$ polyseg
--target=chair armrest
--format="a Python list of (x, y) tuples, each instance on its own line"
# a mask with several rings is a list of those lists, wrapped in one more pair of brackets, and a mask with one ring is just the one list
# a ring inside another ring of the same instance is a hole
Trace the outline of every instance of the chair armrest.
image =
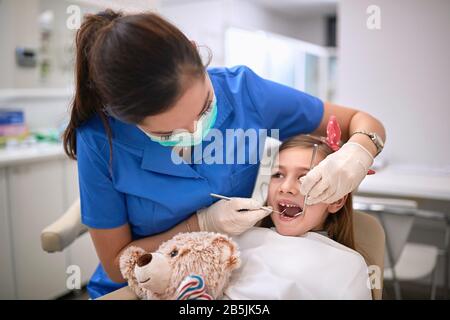
[(80, 201), (79, 199), (72, 204), (72, 205), (59, 219), (44, 229), (41, 233), (41, 245), (43, 250), (50, 253), (63, 251), (63, 250), (82, 234), (87, 231), (87, 227), (81, 223)]
[(110, 293), (100, 297), (95, 300), (137, 300), (138, 298), (135, 294), (130, 288), (131, 287), (127, 286), (124, 287)]

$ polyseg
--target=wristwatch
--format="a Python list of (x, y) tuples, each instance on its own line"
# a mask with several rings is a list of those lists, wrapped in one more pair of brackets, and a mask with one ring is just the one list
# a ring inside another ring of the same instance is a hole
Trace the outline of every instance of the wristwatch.
[(375, 156), (375, 157), (382, 151), (384, 147), (384, 143), (377, 133), (373, 132), (359, 131), (355, 131), (357, 132), (353, 132), (350, 137), (354, 135), (355, 134), (363, 134), (369, 137), (377, 148), (377, 152)]

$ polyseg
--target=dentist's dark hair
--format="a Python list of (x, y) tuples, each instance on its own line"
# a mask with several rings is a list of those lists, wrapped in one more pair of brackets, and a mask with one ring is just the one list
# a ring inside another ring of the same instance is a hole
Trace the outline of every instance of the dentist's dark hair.
[(76, 37), (75, 92), (71, 107), (71, 117), (63, 136), (64, 150), (69, 157), (76, 159), (76, 129), (92, 117), (97, 115), (103, 123), (110, 147), (110, 164), (112, 157), (112, 143), (113, 135), (109, 122), (109, 115), (127, 123), (138, 124), (147, 116), (158, 114), (167, 110), (182, 95), (194, 78), (201, 78), (205, 76), (206, 68), (195, 45), (175, 26), (158, 15), (150, 12), (131, 15), (126, 15), (108, 9), (99, 13), (86, 15)]

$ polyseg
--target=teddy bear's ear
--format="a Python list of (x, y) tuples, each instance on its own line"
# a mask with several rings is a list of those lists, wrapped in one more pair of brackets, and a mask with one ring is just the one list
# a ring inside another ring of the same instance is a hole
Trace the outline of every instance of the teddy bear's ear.
[(221, 247), (221, 262), (225, 264), (226, 267), (232, 270), (237, 269), (240, 265), (240, 260), (238, 246), (230, 237), (220, 234), (211, 241), (213, 245)]
[(126, 249), (123, 252), (120, 257), (120, 269), (123, 277), (128, 280), (134, 278), (134, 268), (136, 264), (139, 257), (146, 253), (146, 251), (139, 247), (131, 246)]

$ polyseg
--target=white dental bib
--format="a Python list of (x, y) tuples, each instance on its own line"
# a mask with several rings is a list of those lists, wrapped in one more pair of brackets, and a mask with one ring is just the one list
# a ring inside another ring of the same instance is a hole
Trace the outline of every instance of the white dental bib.
[(368, 285), (368, 273), (367, 266), (363, 258), (359, 253), (315, 232), (309, 232), (303, 236), (297, 237), (282, 236), (272, 229), (254, 227), (241, 235), (233, 237), (240, 249), (242, 263), (240, 268), (234, 271), (229, 285), (225, 291), (224, 299), (249, 299), (253, 300), (262, 299), (301, 299), (372, 299), (371, 291)]

